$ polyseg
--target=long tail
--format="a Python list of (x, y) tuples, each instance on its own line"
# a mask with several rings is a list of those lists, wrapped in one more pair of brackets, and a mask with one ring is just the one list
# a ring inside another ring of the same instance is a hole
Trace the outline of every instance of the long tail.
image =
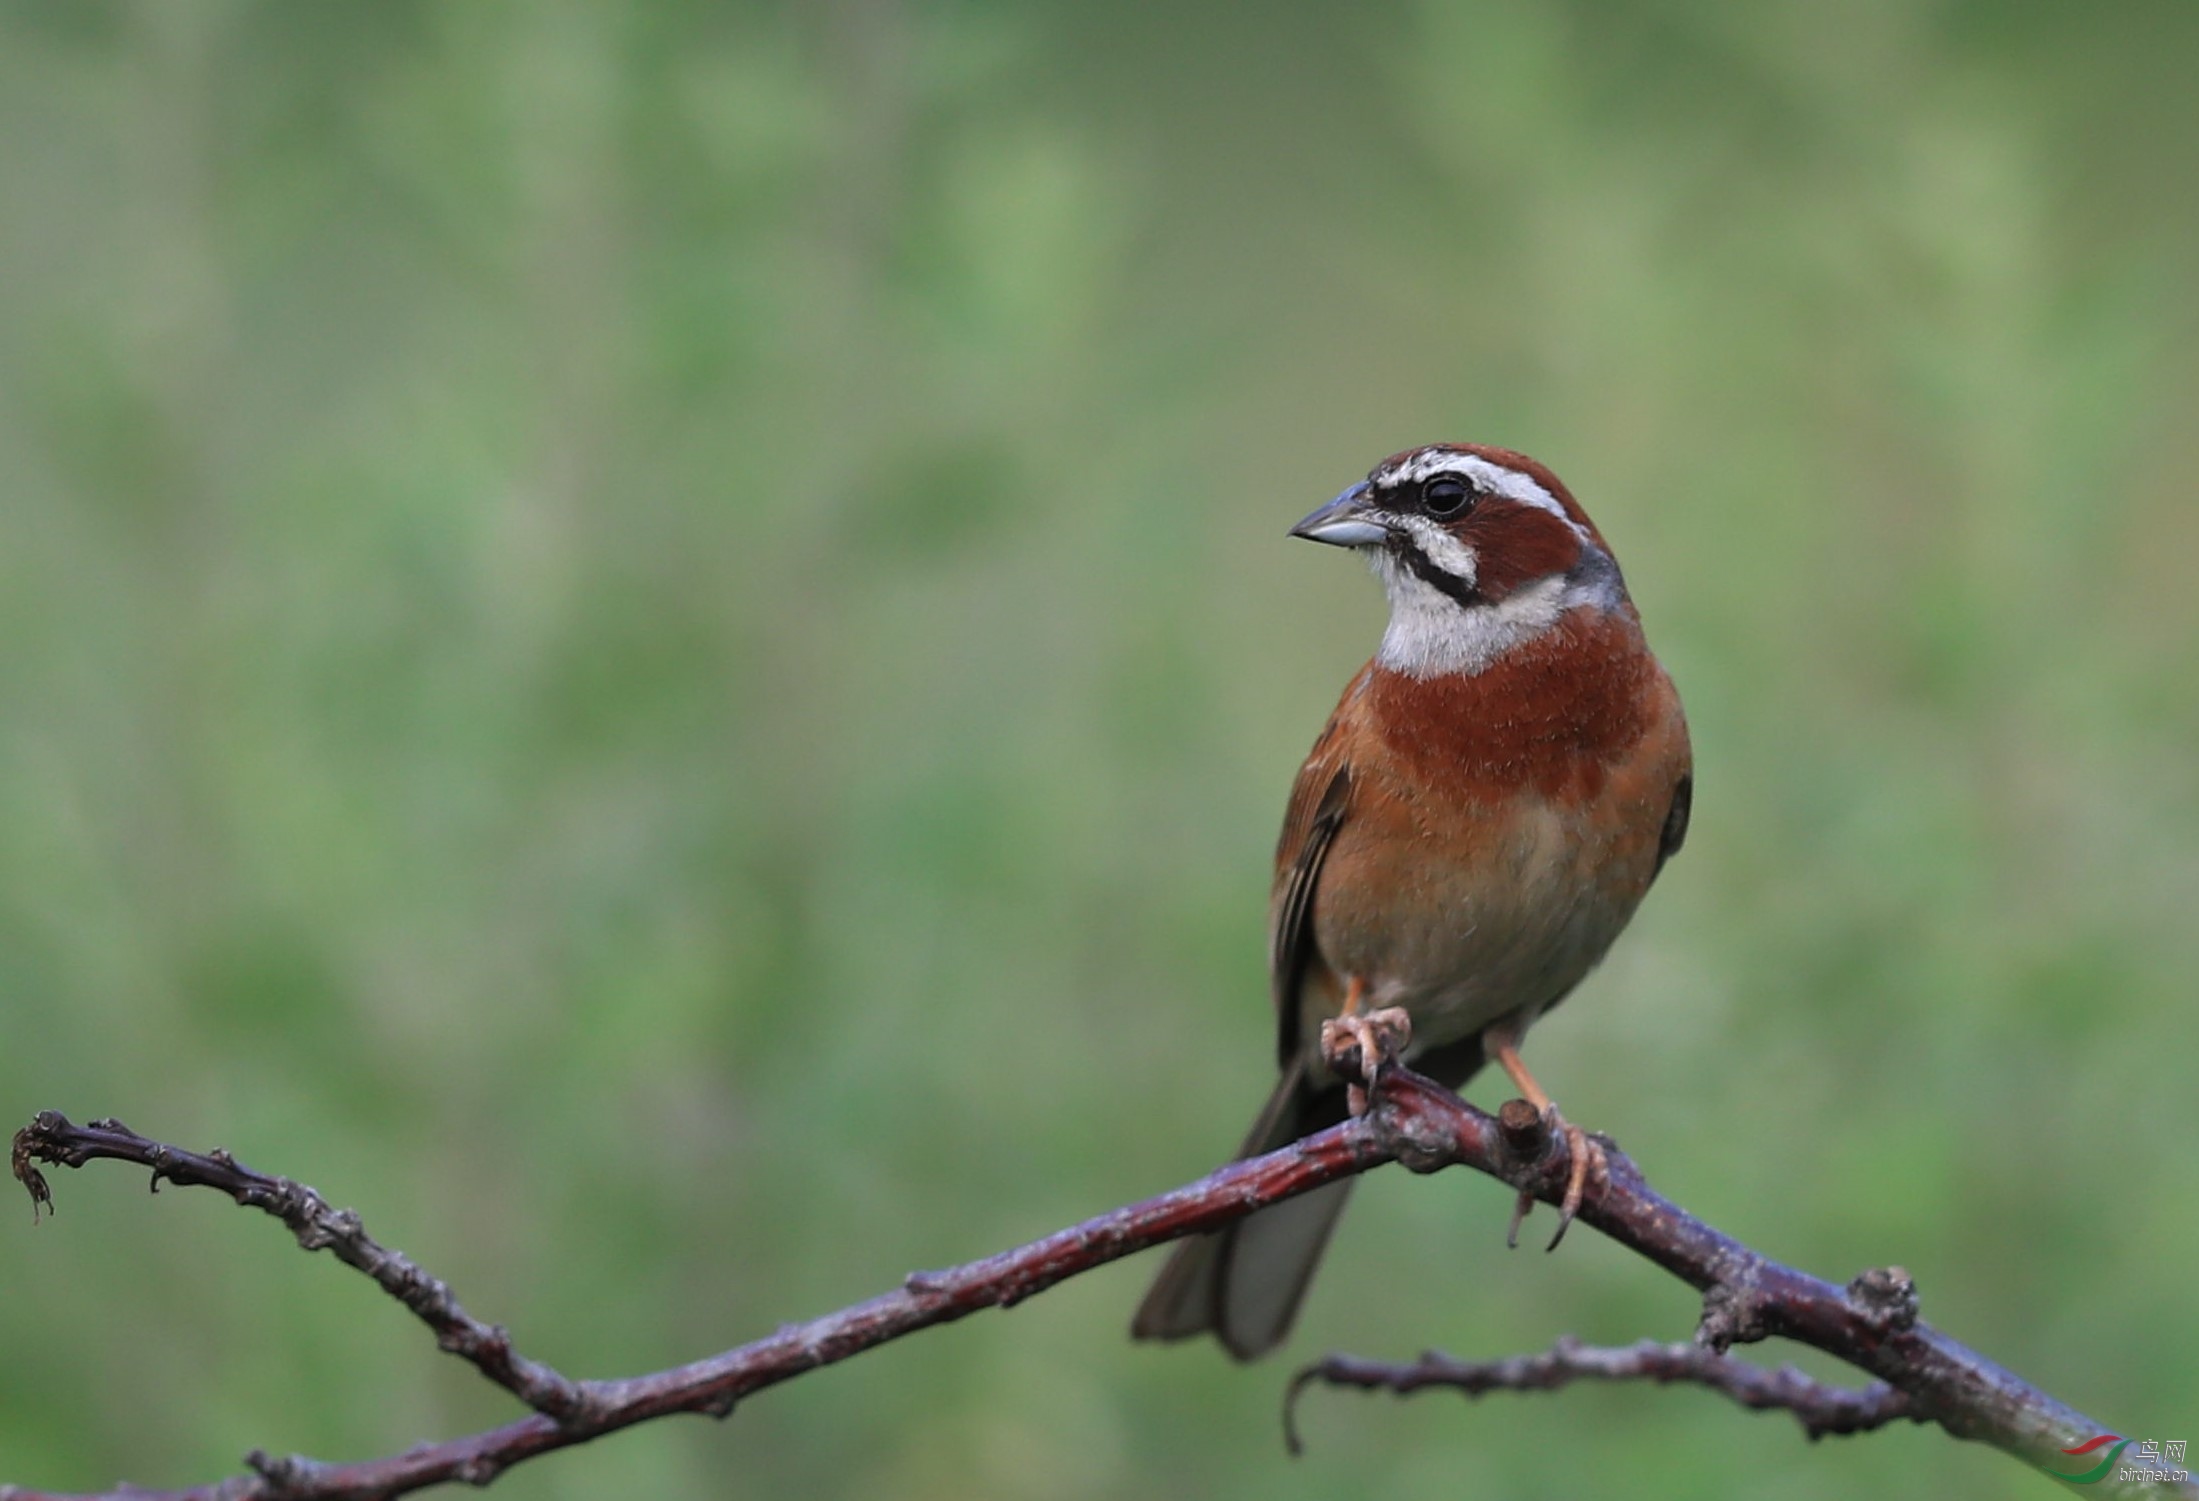
[[(1132, 1321), (1133, 1338), (1177, 1341), (1210, 1332), (1238, 1360), (1256, 1359), (1281, 1343), (1289, 1332), (1330, 1235), (1347, 1202), (1353, 1180), (1345, 1179), (1263, 1210), (1214, 1233), (1178, 1243)], [(1237, 1155), (1241, 1159), (1270, 1152), (1345, 1118), (1345, 1095), (1340, 1087), (1314, 1091), (1304, 1085), (1302, 1065), (1287, 1070)]]

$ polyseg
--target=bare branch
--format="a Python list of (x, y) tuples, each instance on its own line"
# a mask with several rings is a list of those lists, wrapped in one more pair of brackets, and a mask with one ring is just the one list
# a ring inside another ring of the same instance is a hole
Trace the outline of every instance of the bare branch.
[(157, 1193), (161, 1182), (214, 1188), (281, 1221), (306, 1251), (326, 1250), (368, 1276), (433, 1330), (440, 1348), (471, 1363), (488, 1379), (536, 1410), (557, 1419), (584, 1415), (588, 1399), (579, 1384), (516, 1353), (504, 1328), (482, 1324), (467, 1314), (446, 1284), (426, 1273), (408, 1258), (373, 1241), (355, 1211), (333, 1209), (311, 1186), (247, 1169), (222, 1148), (202, 1155), (144, 1138), (113, 1118), (79, 1127), (57, 1112), (47, 1111), (16, 1136), (11, 1154), (16, 1172), (32, 1193), (35, 1219), (40, 1202), (52, 1206), (50, 1189), (29, 1162), (34, 1159), (72, 1168), (103, 1158), (134, 1163), (151, 1169), (150, 1189)]
[[(991, 1307), (1007, 1307), (1082, 1272), (1154, 1245), (1220, 1226), (1264, 1206), (1394, 1159), (1398, 1131), (1439, 1132), (1439, 1120), (1420, 1120), (1422, 1101), (1441, 1097), (1408, 1090), (1393, 1108), (1261, 1158), (1235, 1163), (1182, 1190), (1111, 1212), (1012, 1251), (939, 1272), (912, 1272), (897, 1290), (693, 1364), (634, 1378), (574, 1383), (581, 1394), (573, 1415), (563, 1420), (539, 1412), (496, 1429), (374, 1460), (345, 1464), (253, 1454), (246, 1462), (254, 1473), (212, 1485), (171, 1491), (124, 1490), (72, 1498), (0, 1485), (0, 1501), (374, 1501), (453, 1481), (483, 1486), (514, 1464), (641, 1422), (683, 1411), (726, 1417), (740, 1398), (907, 1334)], [(44, 1112), (14, 1139), (18, 1177), (37, 1176), (33, 1161), (74, 1167), (100, 1156), (138, 1162), (173, 1182), (219, 1187), (241, 1203), (273, 1209), (257, 1197), (274, 1181), (246, 1173), (224, 1154), (199, 1156), (143, 1139), (109, 1121), (78, 1128), (55, 1112)]]
[[(630, 1379), (578, 1382), (514, 1354), (504, 1333), (468, 1318), (442, 1284), (367, 1238), (355, 1215), (330, 1209), (311, 1189), (244, 1170), (223, 1152), (201, 1156), (151, 1142), (109, 1121), (79, 1128), (49, 1111), (16, 1136), (11, 1161), (38, 1206), (52, 1202), (34, 1162), (76, 1166), (99, 1156), (136, 1162), (175, 1183), (209, 1185), (280, 1218), (308, 1249), (330, 1249), (403, 1301), (450, 1347), (538, 1410), (498, 1429), (346, 1465), (251, 1455), (252, 1474), (180, 1492), (108, 1492), (103, 1501), (378, 1501), (453, 1480), (483, 1485), (516, 1463), (669, 1413), (700, 1412), (723, 1418), (747, 1395), (930, 1326), (1017, 1302), (1073, 1276), (1166, 1241), (1214, 1229), (1269, 1205), (1394, 1160), (1419, 1173), (1462, 1164), (1496, 1177), (1546, 1204), (1561, 1200), (1568, 1168), (1565, 1139), (1516, 1116), (1505, 1126), (1430, 1081), (1395, 1066), (1383, 1070), (1372, 1111), (1266, 1156), (1231, 1164), (1178, 1191), (1110, 1212), (1017, 1249), (940, 1272), (911, 1274), (897, 1290), (694, 1363)], [(1864, 1274), (1844, 1289), (1771, 1261), (1695, 1218), (1650, 1189), (1630, 1160), (1607, 1142), (1609, 1174), (1591, 1188), (1579, 1219), (1702, 1291), (1705, 1311), (1696, 1338), (1716, 1358), (1734, 1343), (1781, 1335), (1814, 1346), (1872, 1375), (1902, 1396), (1902, 1415), (1993, 1446), (2055, 1473), (2070, 1463), (2062, 1454), (2107, 1430), (1919, 1320), (1914, 1288), (1898, 1268)], [(2086, 1494), (2199, 1496), (2199, 1485), (2141, 1490), (2106, 1483)], [(0, 1486), (0, 1501), (60, 1501), (40, 1493)], [(1835, 1395), (1864, 1403), (1872, 1389)]]
[(1494, 1391), (1554, 1391), (1581, 1379), (1695, 1384), (1717, 1392), (1750, 1410), (1784, 1410), (1792, 1413), (1810, 1439), (1870, 1431), (1900, 1420), (1925, 1422), (1907, 1394), (1878, 1381), (1861, 1388), (1841, 1388), (1815, 1380), (1790, 1364), (1771, 1370), (1697, 1344), (1644, 1341), (1625, 1347), (1587, 1346), (1568, 1335), (1546, 1353), (1470, 1362), (1430, 1350), (1410, 1364), (1378, 1362), (1334, 1353), (1299, 1370), (1288, 1388), (1285, 1404), (1286, 1440), (1294, 1454), (1302, 1449), (1294, 1421), (1298, 1398), (1308, 1386), (1318, 1384), (1407, 1395), (1431, 1388), (1454, 1389), (1473, 1399)]

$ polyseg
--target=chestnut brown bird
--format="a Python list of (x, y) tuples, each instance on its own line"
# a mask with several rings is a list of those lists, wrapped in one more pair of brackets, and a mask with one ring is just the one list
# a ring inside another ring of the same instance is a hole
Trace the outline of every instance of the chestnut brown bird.
[[(1600, 961), (1687, 832), (1693, 783), (1690, 742), (1677, 692), (1649, 649), (1617, 562), (1594, 523), (1548, 468), (1515, 451), (1473, 444), (1433, 444), (1398, 454), (1299, 523), (1290, 535), (1360, 551), (1388, 592), (1390, 619), (1376, 655), (1350, 682), (1292, 786), (1278, 849), (1270, 912), (1270, 967), (1281, 1078), (1238, 1155), (1264, 1154), (1346, 1117), (1348, 1091), (1324, 1061), (1323, 1030), (1345, 1028), (1372, 1058), (1381, 1010), (1400, 1007), (1411, 1025), (1404, 1061), (1455, 1089), (1492, 1058), (1569, 1141), (1573, 1174), (1559, 1228), (1569, 1221), (1601, 1152), (1564, 1118), (1518, 1057), (1522, 1035)], [(1212, 1332), (1234, 1357), (1256, 1358), (1284, 1340), (1352, 1185), (1346, 1179), (1178, 1245), (1135, 1317), (1135, 1337), (1171, 1340)]]

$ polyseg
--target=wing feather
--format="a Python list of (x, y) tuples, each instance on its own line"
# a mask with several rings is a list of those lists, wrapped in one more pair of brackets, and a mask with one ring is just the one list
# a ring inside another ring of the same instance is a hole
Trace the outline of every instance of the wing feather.
[(1271, 986), (1276, 1012), (1279, 1066), (1289, 1069), (1300, 1050), (1300, 993), (1309, 967), (1317, 957), (1312, 926), (1314, 904), (1323, 862), (1348, 812), (1352, 779), (1350, 764), (1328, 752), (1335, 728), (1333, 720), (1293, 785), (1278, 852), (1277, 874), (1271, 906), (1270, 943)]
[(1666, 862), (1684, 846), (1691, 815), (1693, 780), (1691, 770), (1682, 775), (1676, 785), (1661, 832), (1656, 864), (1652, 879), (1661, 871)]

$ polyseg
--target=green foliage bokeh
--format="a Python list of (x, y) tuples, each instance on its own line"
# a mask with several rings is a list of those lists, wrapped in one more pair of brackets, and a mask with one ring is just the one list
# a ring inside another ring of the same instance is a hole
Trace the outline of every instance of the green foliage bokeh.
[[(1262, 930), (1271, 840), (1291, 771), (1382, 619), (1371, 581), (1283, 528), (1389, 451), (1442, 436), (1511, 443), (1551, 462), (1603, 524), (1692, 712), (1700, 766), (1693, 838), (1605, 969), (1534, 1037), (1535, 1063), (1578, 1119), (1616, 1134), (1674, 1197), (1772, 1253), (1833, 1277), (1901, 1261), (1942, 1325), (2130, 1435), (2199, 1427), (2198, 1078), (2199, 337), (2198, 9), (2167, 2), (1191, 6), (6, 2), (0, 23), (0, 1118), (103, 1115), (312, 1181), (545, 1358), (586, 1376), (667, 1366), (1188, 1179), (1232, 1146), (1267, 1082)], [(2046, 1489), (1995, 1454), (1917, 1429), (1807, 1447), (1791, 1424), (1678, 1389), (1412, 1403), (1314, 1395), (1305, 1460), (1283, 1456), (1275, 1414), (1285, 1370), (1126, 1342), (1143, 1260), (757, 1397), (725, 1425), (662, 1423), (514, 1473), (500, 1496), (1995, 1497)], [(112, 1168), (59, 1178), (57, 1221), (0, 1213), (0, 1479), (70, 1489), (215, 1479), (252, 1447), (359, 1458), (501, 1421), (512, 1409), (358, 1278), (207, 1194), (163, 1194)], [(1504, 1252), (1498, 1185), (1385, 1174), (1365, 1185), (1291, 1352), (1489, 1354), (1690, 1329), (1686, 1290), (1587, 1234), (1554, 1257)]]

